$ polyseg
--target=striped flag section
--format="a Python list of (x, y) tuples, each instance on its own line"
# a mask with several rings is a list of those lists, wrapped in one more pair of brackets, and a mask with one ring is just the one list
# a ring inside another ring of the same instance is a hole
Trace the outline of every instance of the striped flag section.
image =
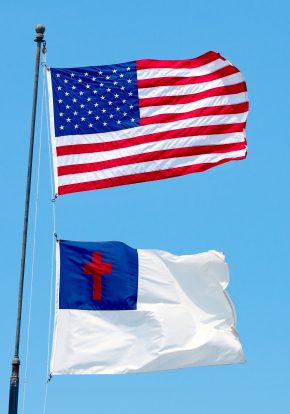
[(146, 59), (122, 64), (64, 69), (48, 69), (48, 82), (52, 145), (53, 149), (56, 193), (60, 195), (68, 193), (97, 189), (167, 178), (203, 171), (228, 161), (245, 159), (247, 151), (245, 129), (248, 110), (248, 101), (246, 85), (242, 74), (238, 69), (216, 52), (209, 52), (199, 57), (185, 60), (156, 60)]

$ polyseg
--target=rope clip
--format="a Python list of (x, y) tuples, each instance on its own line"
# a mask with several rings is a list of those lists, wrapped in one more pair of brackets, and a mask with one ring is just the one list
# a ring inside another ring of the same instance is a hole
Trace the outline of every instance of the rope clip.
[(46, 42), (44, 39), (43, 44), (42, 53), (45, 54), (46, 54), (47, 51), (46, 46)]

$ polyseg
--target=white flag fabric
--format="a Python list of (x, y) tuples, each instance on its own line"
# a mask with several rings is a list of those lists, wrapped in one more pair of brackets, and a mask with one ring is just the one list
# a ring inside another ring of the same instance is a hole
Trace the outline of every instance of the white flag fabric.
[[(51, 374), (119, 374), (173, 369), (187, 367), (240, 363), (244, 362), (244, 356), (237, 332), (234, 307), (225, 290), (229, 282), (229, 270), (222, 253), (214, 251), (191, 255), (177, 256), (165, 251), (133, 249), (120, 242), (87, 243), (60, 241), (57, 245), (56, 308), (53, 347), (51, 359)], [(124, 293), (123, 288), (129, 290)]]

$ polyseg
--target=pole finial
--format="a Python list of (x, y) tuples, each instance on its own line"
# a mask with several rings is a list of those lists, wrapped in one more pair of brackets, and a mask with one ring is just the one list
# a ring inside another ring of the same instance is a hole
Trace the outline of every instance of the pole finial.
[(45, 27), (44, 25), (40, 24), (38, 24), (35, 29), (36, 33), (36, 36), (35, 41), (38, 42), (42, 42), (44, 37)]

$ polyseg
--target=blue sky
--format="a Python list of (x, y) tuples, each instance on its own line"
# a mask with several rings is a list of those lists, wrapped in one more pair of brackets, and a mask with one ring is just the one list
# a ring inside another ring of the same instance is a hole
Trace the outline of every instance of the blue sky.
[[(139, 248), (161, 248), (181, 255), (213, 249), (225, 251), (231, 270), (230, 293), (237, 310), (239, 331), (247, 360), (246, 365), (199, 368), (157, 373), (122, 376), (55, 377), (49, 385), (47, 413), (77, 413), (84, 411), (116, 413), (155, 412), (170, 414), (178, 412), (217, 413), (287, 413), (290, 409), (289, 250), (289, 126), (289, 44), (289, 5), (284, 1), (269, 2), (251, 1), (235, 2), (222, 0), (209, 2), (180, 1), (116, 1), (104, 2), (65, 0), (42, 3), (27, 1), (2, 2), (0, 9), (2, 63), (0, 67), (2, 124), (2, 155), (1, 169), (2, 185), (1, 222), (2, 234), (1, 253), (2, 281), (0, 366), (1, 412), (7, 411), (11, 359), (13, 354), (24, 197), (31, 109), (35, 47), (33, 40), (35, 25), (40, 22), (46, 24), (47, 56), (49, 66), (66, 67), (119, 63), (141, 58), (172, 59), (195, 57), (209, 50), (217, 50), (244, 73), (249, 90), (250, 110), (247, 131), (249, 152), (247, 160), (229, 163), (206, 172), (173, 179), (64, 196), (56, 201), (58, 237), (75, 240), (120, 240)], [(45, 382), (52, 228), (47, 141), (44, 135), (41, 168), (39, 210), (29, 365), (27, 381), (26, 414), (42, 413)], [(21, 346), (20, 408), (22, 398), (29, 287), (31, 271), (32, 219), (30, 223)], [(34, 173), (31, 210), (31, 219), (35, 209), (35, 178)], [(39, 142), (39, 108), (35, 149), (37, 154)]]

